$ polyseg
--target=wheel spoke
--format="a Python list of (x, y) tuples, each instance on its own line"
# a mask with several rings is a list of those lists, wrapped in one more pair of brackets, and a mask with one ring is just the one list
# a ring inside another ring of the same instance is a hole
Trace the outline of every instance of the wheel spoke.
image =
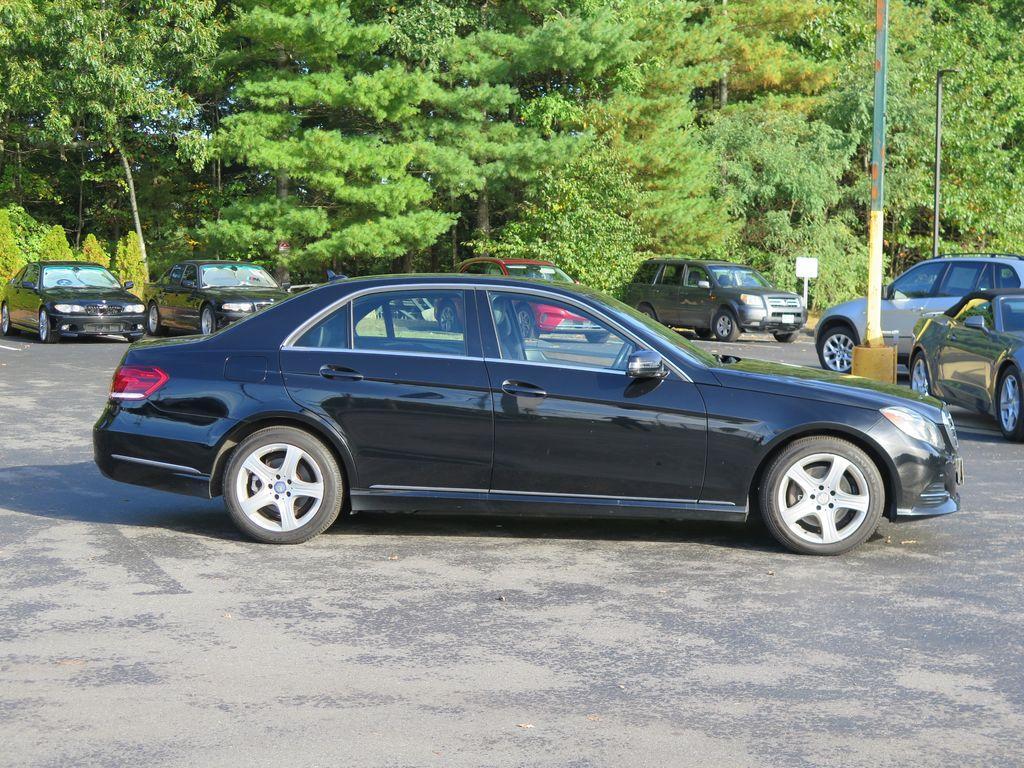
[(799, 502), (791, 507), (786, 508), (782, 510), (782, 516), (787, 525), (793, 526), (803, 519), (810, 516), (814, 516), (818, 514), (812, 501), (807, 496)]
[(836, 519), (835, 509), (827, 509), (816, 510), (815, 513), (820, 525), (822, 542), (826, 544), (834, 543), (839, 540), (839, 534), (836, 526), (835, 517)]
[(833, 501), (836, 511), (844, 509), (859, 512), (867, 512), (870, 502), (868, 494), (850, 494), (840, 491), (836, 491)]
[(253, 454), (246, 459), (242, 466), (246, 470), (260, 479), (266, 486), (270, 485), (273, 478), (273, 470)]
[(302, 451), (294, 446), (288, 446), (284, 460), (278, 472), (284, 479), (298, 479), (297, 472), (298, 465), (303, 455)]
[(850, 466), (851, 462), (844, 458), (839, 456), (834, 456), (831, 466), (825, 478), (821, 483), (826, 489), (838, 492), (840, 489), (842, 479), (847, 470)]
[(258, 514), (259, 510), (275, 503), (274, 495), (272, 489), (268, 487), (264, 487), (254, 495), (240, 500), (240, 505), (243, 511), (247, 516), (252, 517)]
[(323, 498), (324, 492), (324, 484), (321, 482), (308, 483), (300, 480), (293, 480), (289, 487), (289, 490), (293, 497), (306, 497), (318, 500)]
[(811, 476), (807, 472), (802, 466), (795, 465), (787, 472), (786, 477), (794, 482), (804, 491), (805, 498), (813, 494), (820, 482)]
[(285, 496), (278, 499), (275, 501), (280, 517), (282, 530), (287, 531), (294, 530), (298, 525), (294, 512), (293, 499)]

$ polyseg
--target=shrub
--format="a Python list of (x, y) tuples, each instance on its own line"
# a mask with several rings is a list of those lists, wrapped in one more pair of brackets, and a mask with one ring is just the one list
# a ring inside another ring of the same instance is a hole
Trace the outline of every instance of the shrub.
[(42, 261), (71, 261), (76, 259), (68, 242), (64, 229), (59, 225), (53, 225), (41, 239), (38, 248), (38, 259)]
[(90, 233), (86, 237), (82, 246), (81, 255), (83, 261), (99, 264), (104, 267), (110, 267), (111, 262), (110, 257), (106, 252), (102, 245), (94, 235)]
[(148, 279), (148, 272), (147, 267), (142, 258), (141, 250), (138, 237), (134, 232), (130, 232), (118, 242), (115, 254), (111, 264), (111, 270), (122, 283), (133, 280), (134, 284), (132, 292), (141, 297)]
[(0, 209), (0, 283), (7, 281), (23, 266), (26, 260), (16, 241), (8, 212), (4, 209)]

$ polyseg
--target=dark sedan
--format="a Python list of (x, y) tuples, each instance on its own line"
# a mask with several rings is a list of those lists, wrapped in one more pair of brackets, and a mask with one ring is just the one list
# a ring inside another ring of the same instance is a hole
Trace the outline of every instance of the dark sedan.
[(288, 297), (287, 286), (281, 286), (261, 267), (247, 262), (217, 261), (187, 261), (176, 264), (157, 281), (147, 287), (145, 295), (147, 310), (147, 331), (154, 336), (162, 335), (168, 329), (209, 334), (224, 326)]
[[(778, 541), (796, 552), (837, 555), (867, 540), (883, 516), (898, 520), (957, 511), (960, 462), (953, 422), (939, 401), (909, 391), (809, 369), (711, 356), (627, 306), (585, 288), (474, 276), (406, 276), (356, 279), (315, 288), (208, 337), (144, 342), (131, 346), (115, 375), (109, 401), (94, 429), (95, 460), (104, 474), (117, 480), (208, 497), (223, 494), (234, 523), (256, 539), (277, 543), (303, 542), (330, 527), (342, 510), (628, 517), (743, 521), (758, 508)], [(515, 309), (523, 303), (560, 307), (605, 330), (600, 341), (583, 333), (521, 334)], [(442, 328), (436, 309), (451, 302), (466, 322)]]
[(131, 280), (122, 286), (114, 275), (98, 264), (75, 262), (31, 262), (23, 268), (0, 291), (0, 328), (5, 337), (20, 329), (37, 333), (42, 343), (54, 343), (65, 337), (121, 335), (133, 342), (143, 337), (144, 331), (144, 304), (127, 290), (133, 287)]
[(931, 394), (949, 403), (990, 415), (997, 420), (1005, 438), (1024, 442), (1024, 421), (1021, 417), (1024, 361), (1024, 289), (997, 289), (970, 293), (944, 313), (922, 320), (917, 327), (910, 364), (912, 389), (920, 393)]

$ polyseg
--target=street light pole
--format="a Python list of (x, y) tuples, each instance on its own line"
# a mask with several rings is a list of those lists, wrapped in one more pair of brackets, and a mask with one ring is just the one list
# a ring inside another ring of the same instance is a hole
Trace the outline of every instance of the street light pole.
[(957, 68), (938, 69), (936, 77), (936, 113), (934, 169), (933, 237), (932, 257), (936, 259), (939, 255), (940, 225), (940, 202), (942, 127), (943, 117), (943, 79), (945, 74), (958, 72)]

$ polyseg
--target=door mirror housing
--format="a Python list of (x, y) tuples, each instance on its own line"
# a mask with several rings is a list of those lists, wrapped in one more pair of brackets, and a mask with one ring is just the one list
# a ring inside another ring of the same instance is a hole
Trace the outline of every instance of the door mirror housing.
[(987, 325), (984, 317), (980, 315), (973, 315), (966, 318), (964, 322), (965, 327), (970, 328), (987, 331)]
[(627, 373), (629, 377), (636, 379), (664, 379), (668, 374), (668, 369), (661, 354), (653, 350), (638, 350), (629, 355), (627, 365)]
[(23, 289), (35, 291), (36, 289), (36, 283), (31, 281), (23, 281), (21, 285)]
[(281, 284), (281, 288), (285, 291), (290, 291), (292, 284), (291, 282), (284, 282), (282, 283)]
[(710, 290), (711, 286), (709, 281), (705, 280), (699, 280), (697, 283), (697, 287), (701, 289)]
[(883, 300), (891, 300), (894, 294), (893, 284), (889, 283), (883, 285), (881, 293)]
[(134, 288), (134, 282), (130, 280), (128, 281), (124, 282), (123, 287), (128, 290)]
[(183, 288), (194, 289), (196, 286), (196, 281), (189, 279), (184, 279), (180, 282)]

